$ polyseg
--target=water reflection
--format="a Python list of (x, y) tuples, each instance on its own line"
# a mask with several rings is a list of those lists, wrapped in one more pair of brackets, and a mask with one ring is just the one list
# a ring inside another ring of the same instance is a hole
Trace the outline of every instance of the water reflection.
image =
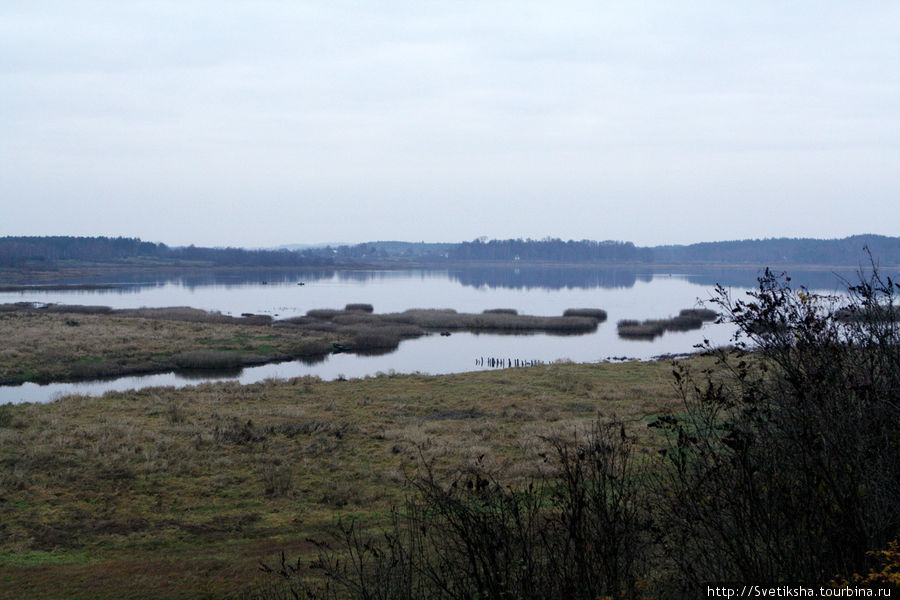
[[(606, 268), (579, 266), (542, 266), (496, 267), (471, 267), (448, 270), (448, 277), (464, 286), (529, 290), (534, 289), (554, 290), (572, 288), (590, 289), (595, 288), (615, 289), (630, 288), (641, 282), (645, 283), (661, 277), (676, 277), (711, 288), (719, 284), (727, 287), (754, 288), (764, 269), (752, 267), (725, 269), (721, 268), (681, 267), (674, 268), (649, 266), (638, 269), (626, 267)], [(846, 290), (845, 282), (857, 279), (856, 273), (851, 270), (809, 270), (797, 269), (788, 271), (795, 285), (825, 291)]]
[(537, 266), (522, 266), (520, 267), (471, 267), (463, 269), (451, 269), (448, 273), (450, 278), (465, 286), (529, 290), (533, 289), (600, 288), (612, 289), (633, 287), (638, 281), (651, 281), (654, 275), (646, 270), (639, 271), (627, 268), (565, 267)]
[[(641, 282), (648, 282), (660, 277), (680, 277), (697, 284), (711, 287), (718, 284), (728, 287), (753, 288), (763, 269), (754, 267), (731, 268), (631, 266), (611, 267), (543, 265), (511, 265), (507, 266), (478, 266), (443, 269), (348, 270), (320, 269), (205, 270), (199, 271), (124, 271), (87, 279), (68, 279), (57, 282), (70, 285), (89, 284), (107, 285), (111, 287), (90, 290), (97, 295), (132, 293), (173, 285), (193, 291), (199, 288), (214, 286), (227, 289), (252, 285), (300, 285), (325, 281), (352, 282), (387, 282), (404, 279), (448, 279), (467, 287), (530, 290), (590, 289), (594, 288), (613, 289), (630, 288)], [(855, 281), (858, 277), (853, 269), (832, 270), (788, 269), (795, 284), (821, 290), (846, 289), (845, 281)]]
[[(690, 282), (710, 287), (720, 284), (726, 287), (733, 287), (749, 289), (755, 287), (757, 280), (763, 273), (763, 269), (749, 267), (744, 269), (681, 269), (677, 272)], [(791, 277), (793, 287), (803, 286), (809, 289), (825, 292), (846, 291), (848, 282), (853, 282), (859, 279), (857, 272), (849, 269), (830, 271), (832, 270), (787, 269), (783, 271), (775, 270), (776, 273), (784, 272)]]
[(300, 283), (335, 278), (336, 271), (332, 269), (299, 269), (295, 270), (275, 269), (246, 269), (237, 270), (229, 269), (209, 270), (205, 269), (194, 271), (175, 270), (131, 271), (118, 271), (89, 278), (75, 278), (61, 279), (58, 283), (71, 285), (94, 284), (113, 286), (104, 289), (92, 290), (101, 293), (127, 293), (174, 284), (192, 290), (200, 287), (213, 286), (231, 287), (252, 284), (274, 284), (278, 285)]
[(229, 379), (236, 379), (240, 377), (244, 369), (241, 367), (229, 369), (199, 369), (195, 370), (187, 369), (178, 369), (172, 372), (177, 377), (184, 380), (194, 380), (199, 381)]

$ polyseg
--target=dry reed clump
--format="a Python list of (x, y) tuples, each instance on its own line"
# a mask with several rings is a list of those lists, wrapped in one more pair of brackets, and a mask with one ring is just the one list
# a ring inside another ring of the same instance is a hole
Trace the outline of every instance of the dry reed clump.
[(332, 345), (328, 340), (316, 337), (311, 337), (307, 338), (302, 338), (290, 347), (290, 354), (297, 356), (305, 356), (322, 355), (330, 353), (332, 349)]
[(311, 332), (330, 333), (337, 332), (340, 327), (337, 323), (325, 320), (317, 319), (309, 317), (297, 317), (293, 318), (280, 320), (273, 323), (273, 328), (281, 328), (294, 329)]
[(71, 305), (49, 304), (45, 306), (37, 309), (49, 313), (64, 313), (87, 314), (109, 314), (113, 312), (112, 308), (108, 306), (78, 305)]
[(572, 316), (590, 317), (595, 319), (600, 322), (605, 321), (608, 317), (607, 313), (605, 310), (597, 308), (571, 308), (564, 311), (563, 316), (567, 317)]
[(311, 436), (315, 435), (328, 436), (341, 439), (346, 435), (357, 432), (359, 427), (348, 421), (340, 421), (312, 420), (298, 422), (290, 421), (268, 426), (264, 428), (265, 433), (272, 435), (281, 435), (291, 438), (298, 436)]
[(321, 494), (317, 502), (331, 508), (340, 509), (349, 506), (363, 506), (367, 504), (368, 500), (360, 487), (353, 482), (329, 479), (320, 487)]
[(88, 379), (104, 377), (116, 375), (121, 369), (120, 365), (114, 360), (104, 360), (104, 361), (89, 363), (78, 363), (71, 366), (70, 371), (70, 376), (74, 378), (83, 379)]
[(0, 405), (0, 429), (6, 428), (19, 429), (24, 429), (28, 424), (23, 420), (14, 416), (11, 403), (4, 405)]
[(700, 329), (705, 321), (713, 321), (719, 316), (717, 312), (706, 309), (682, 309), (678, 316), (665, 319), (651, 319), (640, 321), (630, 319), (620, 320), (617, 324), (617, 331), (619, 336), (624, 338), (645, 339), (652, 339), (661, 335), (666, 331), (687, 331)]
[(6, 303), (0, 304), (0, 313), (22, 311), (32, 309), (34, 308), (33, 304), (29, 302), (17, 302), (15, 303)]
[(344, 311), (356, 311), (370, 313), (374, 312), (374, 308), (372, 304), (364, 303), (352, 303), (346, 305)]
[(286, 464), (281, 458), (266, 456), (264, 455), (258, 459), (257, 473), (262, 482), (264, 495), (268, 497), (283, 497), (288, 496), (292, 489), (293, 485), (293, 466), (289, 463)]
[(0, 305), (0, 312), (12, 312), (17, 311), (56, 314), (111, 315), (116, 317), (188, 322), (254, 325), (263, 326), (271, 324), (273, 320), (272, 316), (246, 313), (240, 317), (236, 317), (189, 307), (169, 307), (151, 308), (145, 307), (134, 309), (113, 309), (109, 306), (57, 304), (37, 305), (27, 302)]
[(185, 369), (224, 370), (240, 368), (244, 362), (243, 357), (239, 354), (231, 352), (203, 350), (205, 351), (193, 351), (183, 352), (174, 356), (173, 361), (178, 368)]
[(419, 337), (427, 332), (417, 325), (400, 323), (382, 322), (373, 324), (369, 326), (359, 326), (349, 329), (356, 333), (363, 333), (369, 331), (385, 331), (402, 338), (412, 338)]
[(335, 309), (312, 309), (307, 311), (306, 316), (315, 319), (329, 320), (342, 313), (342, 311)]
[(340, 332), (351, 338), (350, 348), (355, 351), (392, 349), (397, 347), (402, 339), (415, 338), (426, 334), (422, 328), (414, 325), (386, 322), (379, 319), (374, 321), (341, 327)]
[(667, 320), (666, 319), (664, 326), (667, 331), (687, 331), (701, 328), (703, 324), (703, 320), (699, 317), (687, 315), (680, 315)]
[(391, 327), (376, 327), (358, 331), (353, 336), (352, 349), (358, 350), (396, 348), (399, 344), (401, 340), (401, 336)]
[(713, 321), (719, 317), (719, 313), (710, 309), (692, 308), (690, 309), (682, 309), (679, 314), (681, 316), (686, 316), (699, 318), (703, 321)]
[(460, 313), (452, 309), (410, 309), (400, 313), (375, 314), (362, 310), (314, 309), (307, 312), (305, 316), (290, 318), (275, 322), (272, 326), (306, 330), (312, 332), (342, 334), (350, 338), (352, 350), (395, 348), (401, 339), (424, 335), (430, 330), (460, 330), (506, 332), (510, 333), (540, 331), (571, 333), (589, 332), (596, 328), (598, 320), (596, 310), (589, 316), (543, 317), (520, 315), (513, 309), (489, 309), (480, 314)]
[(469, 314), (443, 310), (412, 309), (399, 313), (391, 313), (383, 316), (386, 320), (416, 325), (429, 329), (462, 329), (476, 331), (492, 331), (511, 332), (522, 331), (586, 332), (596, 330), (597, 322), (594, 318), (580, 317), (544, 317), (498, 313)]
[(175, 307), (153, 308), (142, 307), (137, 309), (124, 309), (113, 311), (116, 316), (173, 321), (204, 323), (239, 324), (264, 326), (272, 323), (272, 317), (267, 315), (248, 315), (240, 317), (236, 317), (189, 307)]
[(340, 313), (334, 316), (331, 320), (334, 323), (342, 325), (367, 324), (379, 323), (379, 318), (375, 315), (360, 311), (349, 311), (344, 313)]
[(230, 421), (221, 425), (217, 423), (213, 426), (212, 439), (216, 444), (243, 446), (266, 441), (267, 437), (264, 432), (259, 430), (249, 418), (245, 423), (235, 417), (232, 417)]
[(620, 337), (628, 338), (651, 339), (663, 334), (665, 329), (661, 321), (657, 320), (646, 320), (642, 322), (635, 320), (626, 319), (620, 320), (617, 324), (617, 332)]
[(418, 337), (426, 334), (425, 330), (418, 326), (405, 323), (398, 323), (385, 319), (383, 315), (375, 315), (361, 311), (345, 311), (326, 309), (318, 309), (309, 312), (315, 315), (333, 315), (327, 319), (310, 316), (298, 317), (277, 321), (274, 326), (306, 331), (313, 335), (325, 333), (329, 333), (338, 338), (319, 339), (318, 343), (311, 339), (300, 343), (299, 348), (294, 350), (294, 354), (307, 355), (331, 352), (336, 348), (342, 351), (359, 351), (392, 349), (397, 347), (402, 339)]

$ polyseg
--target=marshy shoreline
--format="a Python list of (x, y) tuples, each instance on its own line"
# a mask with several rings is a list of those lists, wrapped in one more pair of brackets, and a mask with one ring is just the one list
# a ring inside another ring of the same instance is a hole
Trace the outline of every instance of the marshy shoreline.
[(0, 385), (77, 381), (168, 372), (236, 371), (244, 367), (295, 360), (319, 361), (331, 353), (345, 352), (377, 354), (394, 351), (403, 340), (436, 334), (445, 335), (463, 331), (481, 333), (578, 335), (594, 331), (607, 315), (600, 309), (570, 309), (561, 317), (542, 317), (518, 314), (514, 309), (491, 309), (479, 314), (459, 313), (451, 309), (411, 309), (404, 312), (377, 314), (369, 304), (351, 304), (342, 309), (314, 309), (299, 317), (277, 320), (270, 316), (246, 313), (238, 317), (186, 307), (115, 309), (105, 306), (49, 304), (44, 305), (22, 302), (0, 305), (0, 335), (8, 342), (0, 351)]

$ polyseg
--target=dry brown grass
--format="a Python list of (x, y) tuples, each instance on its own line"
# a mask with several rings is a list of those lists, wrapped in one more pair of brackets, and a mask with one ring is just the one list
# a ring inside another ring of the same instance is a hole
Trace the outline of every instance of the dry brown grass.
[(481, 332), (526, 333), (538, 331), (572, 334), (586, 333), (595, 330), (598, 324), (597, 309), (590, 309), (590, 314), (578, 316), (544, 317), (518, 315), (514, 309), (491, 309), (479, 314), (459, 313), (452, 309), (412, 309), (399, 313), (373, 314), (369, 309), (372, 305), (347, 305), (346, 310), (330, 309), (315, 309), (307, 311), (305, 316), (285, 319), (274, 323), (274, 328), (302, 330), (318, 336), (327, 334), (342, 335), (350, 341), (341, 345), (342, 349), (359, 352), (392, 350), (404, 339), (417, 337), (440, 331), (461, 330)]
[(364, 303), (352, 303), (346, 305), (344, 311), (358, 311), (362, 312), (371, 313), (375, 310), (372, 304)]
[[(542, 437), (584, 429), (598, 414), (619, 416), (641, 437), (644, 452), (653, 452), (655, 443), (646, 424), (653, 415), (669, 411), (676, 398), (669, 363), (634, 363), (588, 365), (566, 364), (435, 377), (408, 375), (328, 382), (309, 377), (243, 386), (233, 383), (204, 384), (184, 389), (160, 388), (109, 394), (99, 398), (70, 397), (45, 405), (7, 406), (0, 422), (0, 488), (4, 517), (0, 525), (0, 596), (81, 597), (218, 597), (254, 582), (256, 560), (271, 560), (280, 549), (303, 548), (303, 541), (339, 517), (353, 515), (371, 524), (383, 522), (390, 508), (403, 500), (405, 479), (425, 459), (446, 473), (475, 463), (503, 468), (510, 480), (530, 477), (542, 471)], [(158, 565), (139, 576), (140, 585), (132, 578), (136, 564)], [(64, 587), (53, 585), (77, 571)], [(161, 555), (171, 557), (171, 563), (159, 565)]]
[(717, 312), (707, 309), (698, 309), (683, 309), (677, 316), (664, 319), (650, 319), (642, 321), (628, 319), (618, 321), (617, 326), (617, 332), (620, 337), (636, 339), (652, 339), (668, 331), (686, 331), (700, 329), (705, 321), (713, 321), (719, 316)]
[(411, 309), (400, 313), (391, 313), (381, 316), (387, 321), (409, 324), (432, 330), (443, 329), (478, 331), (523, 332), (544, 331), (574, 333), (585, 333), (597, 329), (597, 319), (579, 316), (543, 317), (511, 314), (507, 312), (487, 312), (480, 314), (457, 313), (451, 310)]
[(699, 318), (704, 321), (713, 321), (719, 317), (719, 313), (711, 309), (699, 308), (693, 308), (689, 309), (682, 309), (679, 314), (681, 316), (687, 316)]
[(593, 318), (600, 322), (605, 321), (608, 316), (606, 310), (595, 308), (571, 308), (564, 311), (564, 316), (577, 316)]

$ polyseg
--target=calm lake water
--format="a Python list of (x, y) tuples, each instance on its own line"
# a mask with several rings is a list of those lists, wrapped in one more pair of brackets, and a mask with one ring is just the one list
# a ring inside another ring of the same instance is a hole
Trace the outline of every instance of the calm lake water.
[[(349, 303), (371, 303), (377, 312), (394, 312), (414, 308), (452, 308), (460, 312), (478, 312), (494, 308), (515, 308), (521, 315), (561, 315), (566, 308), (594, 307), (606, 310), (610, 317), (593, 333), (571, 337), (545, 334), (511, 335), (456, 333), (448, 337), (434, 335), (402, 342), (397, 351), (377, 356), (334, 354), (316, 362), (295, 361), (247, 368), (235, 373), (201, 376), (172, 373), (98, 381), (41, 385), (0, 386), (0, 403), (44, 402), (69, 394), (101, 394), (107, 391), (167, 385), (183, 386), (216, 379), (233, 379), (247, 384), (274, 377), (283, 378), (312, 375), (327, 379), (361, 377), (390, 372), (441, 374), (483, 369), (480, 358), (590, 362), (620, 357), (647, 359), (658, 355), (688, 353), (705, 338), (718, 345), (728, 343), (732, 332), (728, 325), (705, 324), (702, 330), (668, 333), (652, 341), (620, 339), (614, 326), (619, 319), (663, 318), (676, 315), (680, 309), (695, 307), (712, 296), (715, 283), (721, 283), (738, 295), (755, 286), (758, 270), (643, 271), (631, 269), (501, 267), (440, 270), (354, 271), (258, 271), (251, 273), (200, 273), (153, 277), (138, 273), (89, 281), (113, 285), (114, 289), (92, 290), (0, 292), (0, 303), (21, 302), (106, 305), (115, 308), (189, 306), (235, 315), (246, 313), (268, 314), (280, 318), (302, 315), (312, 308), (340, 308)], [(792, 272), (793, 283), (829, 293), (845, 289), (834, 272)], [(853, 279), (853, 273), (841, 273), (844, 278)]]

